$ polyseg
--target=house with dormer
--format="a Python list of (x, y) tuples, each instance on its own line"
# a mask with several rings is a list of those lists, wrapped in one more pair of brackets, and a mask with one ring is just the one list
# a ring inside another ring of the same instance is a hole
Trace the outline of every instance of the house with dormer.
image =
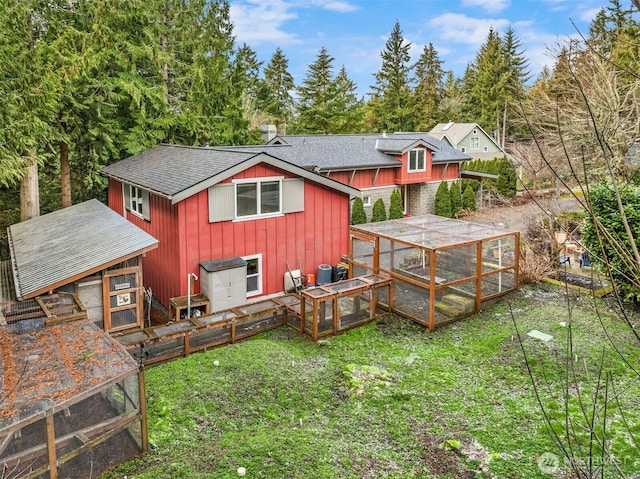
[[(370, 208), (377, 198), (383, 198), (387, 209), (392, 190), (401, 189), (407, 215), (420, 215), (433, 212), (435, 192), (440, 182), (458, 180), (462, 163), (472, 158), (424, 133), (405, 133), (389, 135), (285, 135), (273, 137), (267, 145), (222, 147), (190, 147), (162, 144), (104, 168), (102, 174), (109, 179), (108, 203), (111, 208), (160, 241), (159, 246), (143, 258), (147, 286), (152, 289), (154, 298), (168, 309), (173, 298), (200, 291), (214, 282), (219, 286), (215, 295), (224, 297), (216, 305), (232, 307), (243, 301), (281, 293), (290, 268), (314, 273), (320, 265), (336, 265), (348, 252), (351, 200), (360, 196)], [(237, 266), (235, 279), (220, 279), (220, 267)], [(231, 284), (243, 286), (240, 292), (231, 292)], [(216, 270), (216, 280), (208, 278), (208, 272)], [(230, 301), (224, 303), (227, 285)]]
[(382, 198), (388, 209), (392, 190), (399, 189), (402, 193), (404, 214), (412, 216), (434, 213), (435, 194), (440, 182), (458, 180), (463, 163), (472, 159), (469, 155), (460, 152), (447, 143), (438, 140), (424, 132), (410, 133), (349, 135), (280, 135), (270, 140), (268, 146), (274, 147), (273, 153), (342, 183), (358, 188), (361, 192), (367, 215), (371, 217), (371, 209), (377, 198)]
[(489, 160), (498, 157), (498, 158), (506, 156), (504, 151), (490, 134), (486, 132), (476, 123), (460, 123), (448, 122), (437, 125), (428, 133), (439, 140), (447, 143), (461, 152), (470, 156), (475, 159)]

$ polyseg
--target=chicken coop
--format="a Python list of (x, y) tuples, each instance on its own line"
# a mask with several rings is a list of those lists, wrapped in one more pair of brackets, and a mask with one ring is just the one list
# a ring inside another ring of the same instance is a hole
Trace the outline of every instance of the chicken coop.
[(518, 269), (519, 233), (491, 226), (433, 215), (414, 217), (351, 226), (350, 243), (351, 276), (359, 276), (373, 273), (389, 277), (393, 279), (392, 298), (388, 301), (393, 311), (426, 326), (431, 330), (440, 325), (462, 318), (482, 309), (486, 303), (518, 288)]
[(74, 477), (98, 477), (100, 473), (137, 455), (148, 448), (143, 375), (136, 362), (123, 347), (89, 320), (84, 319), (46, 325), (44, 321), (6, 321), (0, 328), (0, 367), (2, 374), (0, 413), (0, 460), (4, 467), (4, 477), (38, 478), (51, 479)]

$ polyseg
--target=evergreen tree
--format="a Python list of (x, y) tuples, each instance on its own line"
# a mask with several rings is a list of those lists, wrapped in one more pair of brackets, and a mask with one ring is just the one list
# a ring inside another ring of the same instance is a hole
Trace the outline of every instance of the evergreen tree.
[(448, 185), (446, 181), (442, 181), (439, 186), (436, 192), (435, 199), (435, 207), (434, 212), (436, 215), (443, 216), (448, 218), (452, 218), (451, 198), (450, 197)]
[(462, 208), (462, 197), (460, 189), (460, 182), (455, 182), (450, 185), (451, 216), (455, 218), (458, 214)]
[(474, 190), (471, 185), (467, 185), (463, 192), (462, 199), (462, 205), (464, 210), (475, 211), (476, 209), (476, 194)]
[(295, 107), (295, 102), (291, 94), (295, 87), (293, 76), (288, 71), (288, 60), (285, 56), (280, 48), (277, 48), (267, 66), (264, 70), (264, 80), (263, 87), (260, 92), (260, 103), (263, 110), (274, 118), (279, 131), (285, 134), (288, 125), (292, 118)]
[(411, 43), (405, 42), (399, 23), (396, 21), (390, 36), (386, 43), (385, 48), (381, 53), (382, 62), (381, 70), (374, 74), (375, 85), (371, 86), (372, 96), (369, 106), (372, 117), (372, 126), (379, 131), (395, 132), (400, 131), (412, 131), (414, 127), (414, 111), (412, 103), (411, 87), (412, 81), (410, 77), (411, 68), (409, 64)]
[(524, 96), (525, 87), (523, 86), (530, 80), (531, 76), (528, 70), (528, 61), (525, 57), (521, 42), (515, 35), (515, 31), (510, 26), (506, 31), (503, 43), (503, 53), (505, 64), (505, 87), (503, 107), (502, 126), (497, 130), (501, 131), (500, 140), (501, 147), (504, 149), (506, 145), (506, 138), (510, 136), (528, 136), (528, 132), (525, 128), (517, 131), (516, 127), (517, 123), (510, 121), (520, 114), (520, 107), (521, 101)]
[(235, 95), (240, 96), (244, 120), (248, 122), (250, 130), (257, 134), (259, 131), (259, 127), (267, 121), (263, 119), (259, 97), (260, 93), (263, 89), (262, 85), (263, 81), (260, 77), (260, 70), (262, 63), (257, 60), (257, 54), (245, 43), (236, 51), (231, 68), (232, 68), (232, 86), (236, 91)]
[(379, 222), (387, 220), (386, 212), (386, 208), (382, 199), (383, 198), (378, 198), (373, 205), (371, 222)]
[(402, 197), (401, 193), (399, 189), (394, 189), (390, 197), (389, 219), (399, 219), (403, 218), (403, 210)]
[(508, 79), (506, 75), (507, 67), (503, 53), (502, 42), (498, 32), (491, 28), (485, 43), (481, 46), (474, 62), (467, 68), (464, 78), (464, 87), (466, 99), (464, 113), (467, 121), (476, 122), (488, 132), (499, 129), (500, 114), (503, 110), (505, 98), (505, 92)]
[(55, 2), (47, 3), (39, 8), (34, 3), (15, 0), (6, 0), (0, 9), (0, 103), (0, 121), (2, 125), (0, 129), (0, 187), (15, 187), (20, 184), (20, 219), (25, 220), (39, 215), (38, 168), (51, 159), (49, 151), (57, 135), (54, 127), (61, 89), (59, 74), (51, 63), (51, 58), (61, 54), (52, 47), (50, 38), (55, 36), (56, 28), (49, 23), (53, 14), (58, 8)]
[(337, 90), (336, 84), (333, 77), (333, 64), (334, 58), (328, 53), (327, 49), (323, 47), (313, 63), (308, 67), (306, 76), (301, 86), (297, 88), (299, 99), (298, 116), (291, 128), (297, 133), (324, 134), (332, 133), (336, 122), (336, 112), (334, 106)]
[(351, 225), (363, 224), (367, 222), (367, 219), (362, 198), (356, 197), (352, 203), (351, 216)]
[(452, 70), (445, 73), (442, 102), (440, 106), (441, 114), (441, 119), (444, 121), (450, 121), (459, 122), (463, 120), (462, 111), (464, 103), (463, 81), (459, 78), (454, 77)]
[(437, 52), (431, 42), (424, 49), (415, 67), (414, 65), (417, 84), (413, 92), (413, 97), (415, 129), (419, 131), (430, 131), (439, 121), (448, 119), (442, 115), (441, 107), (445, 95), (445, 91), (444, 83), (445, 73), (442, 67), (443, 62), (439, 58)]
[(364, 124), (364, 117), (365, 113), (363, 101), (358, 99), (356, 94), (357, 86), (348, 76), (345, 68), (342, 67), (335, 79), (335, 85), (336, 93), (332, 103), (334, 111), (334, 124), (332, 133), (354, 133), (361, 132)]

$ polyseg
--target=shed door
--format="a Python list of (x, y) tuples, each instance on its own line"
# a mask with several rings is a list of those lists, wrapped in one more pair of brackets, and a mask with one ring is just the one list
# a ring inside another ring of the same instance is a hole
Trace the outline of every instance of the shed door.
[(122, 269), (106, 271), (103, 277), (103, 300), (105, 315), (104, 328), (106, 332), (121, 330), (136, 327), (143, 327), (143, 308), (144, 302), (141, 296), (140, 277), (140, 267), (131, 267)]

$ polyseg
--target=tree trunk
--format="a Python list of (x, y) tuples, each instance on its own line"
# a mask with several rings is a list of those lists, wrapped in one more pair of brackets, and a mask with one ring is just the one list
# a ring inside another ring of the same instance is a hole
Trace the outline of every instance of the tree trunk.
[(72, 205), (71, 182), (70, 172), (69, 153), (68, 144), (64, 141), (60, 141), (60, 170), (61, 192), (61, 205), (63, 209)]
[(34, 160), (32, 164), (25, 173), (21, 181), (20, 188), (20, 221), (25, 221), (32, 218), (38, 217), (40, 213), (39, 196), (38, 169), (38, 163)]
[(507, 103), (505, 99), (505, 104), (503, 112), (503, 121), (502, 128), (501, 147), (504, 152), (506, 141), (506, 133), (507, 113)]

